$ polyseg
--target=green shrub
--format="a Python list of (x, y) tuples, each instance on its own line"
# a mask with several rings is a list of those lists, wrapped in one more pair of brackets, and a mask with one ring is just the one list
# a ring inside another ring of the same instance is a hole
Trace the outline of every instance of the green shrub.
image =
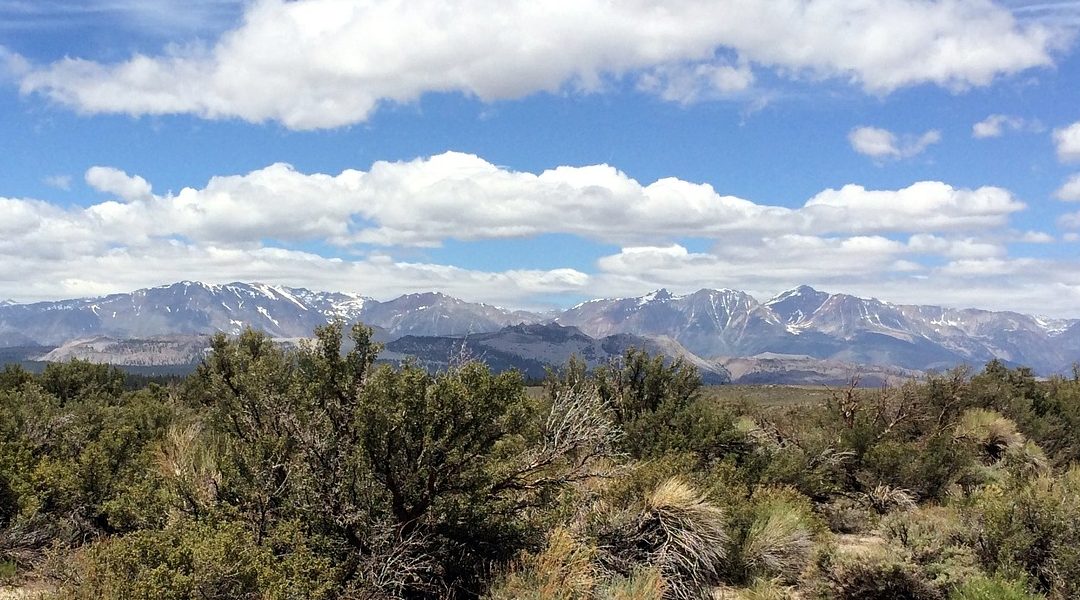
[(2, 585), (8, 581), (14, 579), (18, 571), (18, 567), (16, 562), (8, 560), (0, 560), (0, 585)]
[(885, 551), (879, 554), (849, 553), (825, 553), (819, 560), (820, 579), (819, 584), (822, 597), (832, 600), (940, 600), (944, 597), (936, 588), (923, 578), (920, 569), (891, 552)]
[(1045, 596), (1030, 593), (1022, 582), (1008, 580), (997, 577), (978, 576), (959, 585), (949, 596), (949, 600), (1045, 600)]
[(901, 547), (911, 563), (920, 569), (922, 577), (942, 593), (946, 593), (960, 583), (981, 574), (975, 552), (965, 544), (964, 537), (966, 533), (961, 517), (955, 510), (945, 507), (928, 506), (909, 511), (894, 513), (883, 519), (881, 528), (887, 539)]
[(870, 447), (862, 458), (858, 467), (857, 478), (863, 488), (869, 491), (879, 486), (909, 490), (919, 500), (940, 500), (944, 498), (948, 489), (967, 475), (976, 463), (971, 450), (955, 443), (951, 435), (936, 434), (910, 441), (883, 441)]
[(333, 583), (334, 569), (325, 559), (318, 558), (305, 548), (284, 544), (275, 550), (272, 544), (257, 546), (250, 534), (238, 523), (197, 523), (184, 521), (176, 523), (166, 529), (142, 531), (90, 545), (80, 552), (74, 580), (65, 582), (60, 591), (62, 597), (78, 600), (183, 600), (193, 598), (224, 600), (239, 598), (289, 599), (294, 598), (327, 598)]
[(1040, 591), (1057, 597), (1070, 598), (1080, 597), (1080, 468), (1074, 468), (1058, 478), (1043, 476), (1028, 480), (1010, 480), (1004, 485), (993, 485), (983, 488), (964, 503), (970, 544), (977, 550), (979, 558), (988, 571), (1007, 573), (1023, 572), (1028, 575), (1032, 584)]
[[(630, 348), (619, 361), (596, 370), (595, 381), (600, 396), (613, 410), (615, 423), (627, 434), (622, 438), (622, 448), (635, 458), (653, 457), (669, 450), (684, 451), (693, 446), (710, 445), (714, 436), (729, 427), (704, 405), (698, 403), (702, 383), (695, 366), (681, 359), (667, 361), (661, 355), (651, 356), (646, 351)], [(686, 436), (685, 427), (702, 428), (702, 439), (694, 439)], [(696, 416), (689, 416), (687, 411), (696, 412)]]
[(869, 509), (865, 504), (847, 496), (840, 496), (815, 507), (831, 531), (835, 533), (849, 534), (862, 533), (870, 530), (877, 522), (879, 515)]

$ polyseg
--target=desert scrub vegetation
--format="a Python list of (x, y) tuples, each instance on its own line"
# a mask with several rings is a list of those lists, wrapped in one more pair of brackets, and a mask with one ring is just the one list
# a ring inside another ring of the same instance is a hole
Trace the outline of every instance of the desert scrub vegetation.
[(692, 365), (635, 352), (596, 370), (576, 360), (550, 373), (541, 393), (526, 393), (522, 376), (465, 360), (434, 374), (414, 364), (381, 365), (369, 330), (332, 325), (296, 350), (282, 350), (258, 332), (214, 339), (212, 351), (192, 377), (162, 382), (132, 379), (112, 368), (77, 361), (50, 366), (36, 376), (13, 366), (0, 371), (0, 588), (34, 590), (35, 597), (126, 599), (582, 599), (613, 600), (772, 599), (1066, 599), (1080, 595), (1080, 379), (1037, 380), (1030, 372), (993, 362), (977, 373), (955, 370), (886, 390), (849, 387), (811, 396), (813, 402), (752, 402), (705, 392)]

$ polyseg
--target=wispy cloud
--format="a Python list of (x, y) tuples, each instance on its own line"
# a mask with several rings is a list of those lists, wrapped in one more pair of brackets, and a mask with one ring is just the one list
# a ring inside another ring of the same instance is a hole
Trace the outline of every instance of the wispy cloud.
[(1056, 1), (1036, 0), (1013, 0), (1006, 2), (1006, 6), (1021, 20), (1036, 21), (1057, 26), (1073, 28), (1080, 26), (1080, 1), (1074, 0), (1060, 0)]
[(78, 2), (67, 0), (0, 0), (0, 30), (37, 30), (64, 29), (100, 23), (168, 38), (198, 34), (214, 35), (233, 26), (242, 13), (247, 0), (85, 0)]
[(1006, 133), (1023, 131), (1037, 133), (1045, 130), (1044, 126), (1037, 120), (1002, 114), (993, 114), (972, 126), (972, 136), (977, 139), (995, 138), (1000, 137)]
[(937, 143), (942, 139), (939, 130), (929, 130), (919, 135), (898, 135), (885, 129), (867, 126), (860, 126), (851, 130), (848, 135), (849, 142), (855, 151), (878, 160), (911, 158), (922, 153), (930, 146)]
[(71, 175), (61, 174), (48, 176), (43, 179), (43, 183), (48, 186), (57, 189), (65, 191), (71, 190), (72, 184), (72, 179)]

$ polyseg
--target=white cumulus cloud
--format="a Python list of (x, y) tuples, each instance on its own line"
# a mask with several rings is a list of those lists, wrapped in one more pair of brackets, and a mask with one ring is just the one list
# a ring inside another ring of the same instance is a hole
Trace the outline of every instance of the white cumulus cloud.
[(403, 162), (375, 162), (369, 171), (347, 170), (337, 175), (302, 173), (281, 162), (243, 175), (213, 177), (203, 188), (189, 187), (171, 195), (153, 196), (148, 182), (115, 169), (95, 168), (88, 172), (88, 180), (128, 202), (102, 202), (81, 212), (99, 229), (157, 238), (173, 235), (211, 242), (254, 242), (268, 238), (283, 240), (326, 240), (338, 245), (437, 246), (444, 241), (518, 238), (559, 232), (599, 241), (631, 245), (659, 238), (706, 237), (744, 233), (850, 233), (871, 234), (902, 231), (958, 231), (1000, 226), (1025, 206), (1006, 190), (993, 187), (959, 189), (940, 182), (919, 182), (900, 190), (868, 190), (858, 184), (825, 190), (793, 209), (720, 194), (712, 186), (670, 178), (642, 184), (611, 166), (558, 167), (535, 174), (498, 167), (475, 155), (450, 152)]
[(957, 256), (938, 266), (925, 266), (907, 258), (905, 244), (878, 237), (824, 238), (809, 236), (780, 236), (749, 247), (745, 245), (720, 246), (709, 252), (691, 252), (681, 245), (627, 248), (599, 260), (601, 272), (594, 277), (593, 287), (605, 290), (604, 295), (632, 295), (650, 287), (664, 286), (677, 293), (695, 290), (703, 286), (742, 289), (762, 299), (806, 282), (826, 291), (840, 291), (894, 302), (1023, 311), (1074, 317), (1080, 296), (1080, 262), (1003, 256)]
[(1071, 162), (1080, 161), (1080, 120), (1064, 128), (1056, 129), (1053, 133), (1053, 138), (1056, 145), (1057, 157), (1063, 162)]
[(1055, 193), (1055, 197), (1062, 201), (1073, 202), (1080, 202), (1080, 172), (1070, 176), (1060, 188)]
[[(997, 187), (961, 188), (930, 180), (889, 191), (852, 184), (822, 191), (801, 203), (771, 205), (720, 193), (710, 185), (669, 178), (642, 183), (609, 165), (561, 166), (532, 174), (500, 167), (474, 155), (451, 152), (407, 161), (374, 163), (366, 170), (349, 169), (337, 174), (307, 173), (279, 163), (244, 174), (219, 176), (173, 193), (155, 194), (149, 181), (110, 166), (89, 169), (86, 181), (112, 197), (86, 205), (65, 206), (38, 200), (0, 197), (0, 296), (22, 299), (50, 298), (120, 291), (182, 279), (211, 281), (256, 280), (321, 289), (347, 289), (381, 297), (419, 290), (438, 290), (468, 299), (528, 307), (537, 297), (630, 295), (663, 285), (680, 290), (722, 286), (770, 293), (805, 282), (848, 291), (871, 290), (886, 298), (904, 299), (921, 290), (928, 301), (956, 304), (967, 297), (967, 289), (947, 279), (1002, 264), (1019, 265), (1008, 251), (1010, 242), (1031, 237), (1010, 228), (1010, 216), (1026, 207), (1009, 192)], [(555, 263), (540, 269), (487, 270), (470, 265), (438, 263), (423, 248), (457, 239), (465, 243), (547, 235), (568, 235), (597, 242), (595, 270)], [(1048, 291), (1050, 281), (1070, 281), (1067, 269), (1045, 262), (1030, 263), (1048, 276), (1038, 289)], [(1016, 308), (1017, 293), (992, 300)], [(892, 283), (896, 278), (913, 281), (911, 290)], [(1046, 296), (1049, 308), (1064, 301)], [(603, 249), (608, 243), (622, 249), (613, 253)]]
[(87, 170), (85, 174), (85, 182), (96, 190), (115, 195), (121, 199), (131, 201), (149, 199), (152, 195), (152, 187), (145, 179), (139, 176), (132, 176), (118, 169), (110, 167), (94, 166)]
[(137, 55), (116, 64), (69, 58), (35, 68), (18, 58), (22, 93), (39, 94), (87, 113), (192, 114), (211, 119), (237, 118), (254, 122), (276, 121), (296, 130), (335, 127), (365, 121), (383, 103), (412, 102), (427, 93), (458, 92), (485, 100), (514, 99), (541, 91), (602, 90), (608, 80), (629, 77), (661, 96), (681, 102), (747, 88), (753, 81), (752, 67), (774, 69), (783, 76), (805, 81), (830, 77), (851, 82), (874, 94), (885, 94), (902, 87), (930, 83), (956, 90), (990, 84), (997, 77), (1054, 64), (1054, 51), (1066, 45), (1068, 32), (1040, 22), (1018, 22), (1008, 10), (987, 0), (792, 0), (640, 1), (612, 3), (602, 0), (535, 2), (524, 0), (412, 0), (257, 0), (248, 5), (241, 24), (209, 45), (171, 46), (160, 55)]

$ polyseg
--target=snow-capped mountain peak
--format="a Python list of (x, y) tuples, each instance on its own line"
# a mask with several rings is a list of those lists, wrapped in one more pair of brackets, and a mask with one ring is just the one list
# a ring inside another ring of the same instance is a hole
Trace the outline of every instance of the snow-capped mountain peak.
[(334, 321), (363, 322), (376, 328), (385, 338), (408, 334), (458, 335), (479, 331), (492, 331), (506, 325), (542, 320), (539, 315), (468, 303), (437, 293), (414, 294), (386, 302), (379, 302), (356, 293), (325, 292), (260, 283), (209, 284), (201, 282), (182, 281), (177, 283), (96, 298), (37, 303), (29, 305), (0, 305), (0, 346), (6, 345), (5, 338), (24, 343), (28, 339), (38, 344), (58, 345), (73, 339), (99, 335), (120, 339), (160, 335), (225, 333), (236, 334), (249, 325), (263, 330), (275, 337), (293, 338), (310, 336), (315, 327)]
[(1061, 372), (1080, 359), (1080, 320), (1034, 317), (1018, 313), (896, 304), (844, 294), (832, 294), (802, 285), (761, 303), (745, 292), (727, 289), (705, 289), (679, 296), (662, 288), (640, 297), (590, 300), (558, 314), (544, 315), (468, 302), (437, 292), (413, 293), (380, 302), (356, 293), (326, 292), (262, 283), (209, 284), (184, 280), (174, 284), (99, 297), (27, 304), (0, 302), (0, 346), (61, 345), (71, 340), (104, 336), (119, 340), (174, 335), (203, 335), (219, 331), (234, 334), (251, 325), (280, 338), (308, 337), (314, 328), (332, 321), (362, 322), (375, 328), (379, 339), (390, 340), (408, 336), (459, 336), (493, 332), (512, 325), (550, 322), (575, 327), (596, 339), (618, 334), (676, 341), (695, 355), (707, 358), (753, 356), (768, 353), (901, 367), (920, 370), (946, 368), (964, 362), (977, 365), (994, 357), (1035, 368), (1037, 372)]
[(662, 302), (674, 299), (675, 297), (665, 288), (660, 288), (638, 298), (638, 302), (639, 306), (655, 302)]

